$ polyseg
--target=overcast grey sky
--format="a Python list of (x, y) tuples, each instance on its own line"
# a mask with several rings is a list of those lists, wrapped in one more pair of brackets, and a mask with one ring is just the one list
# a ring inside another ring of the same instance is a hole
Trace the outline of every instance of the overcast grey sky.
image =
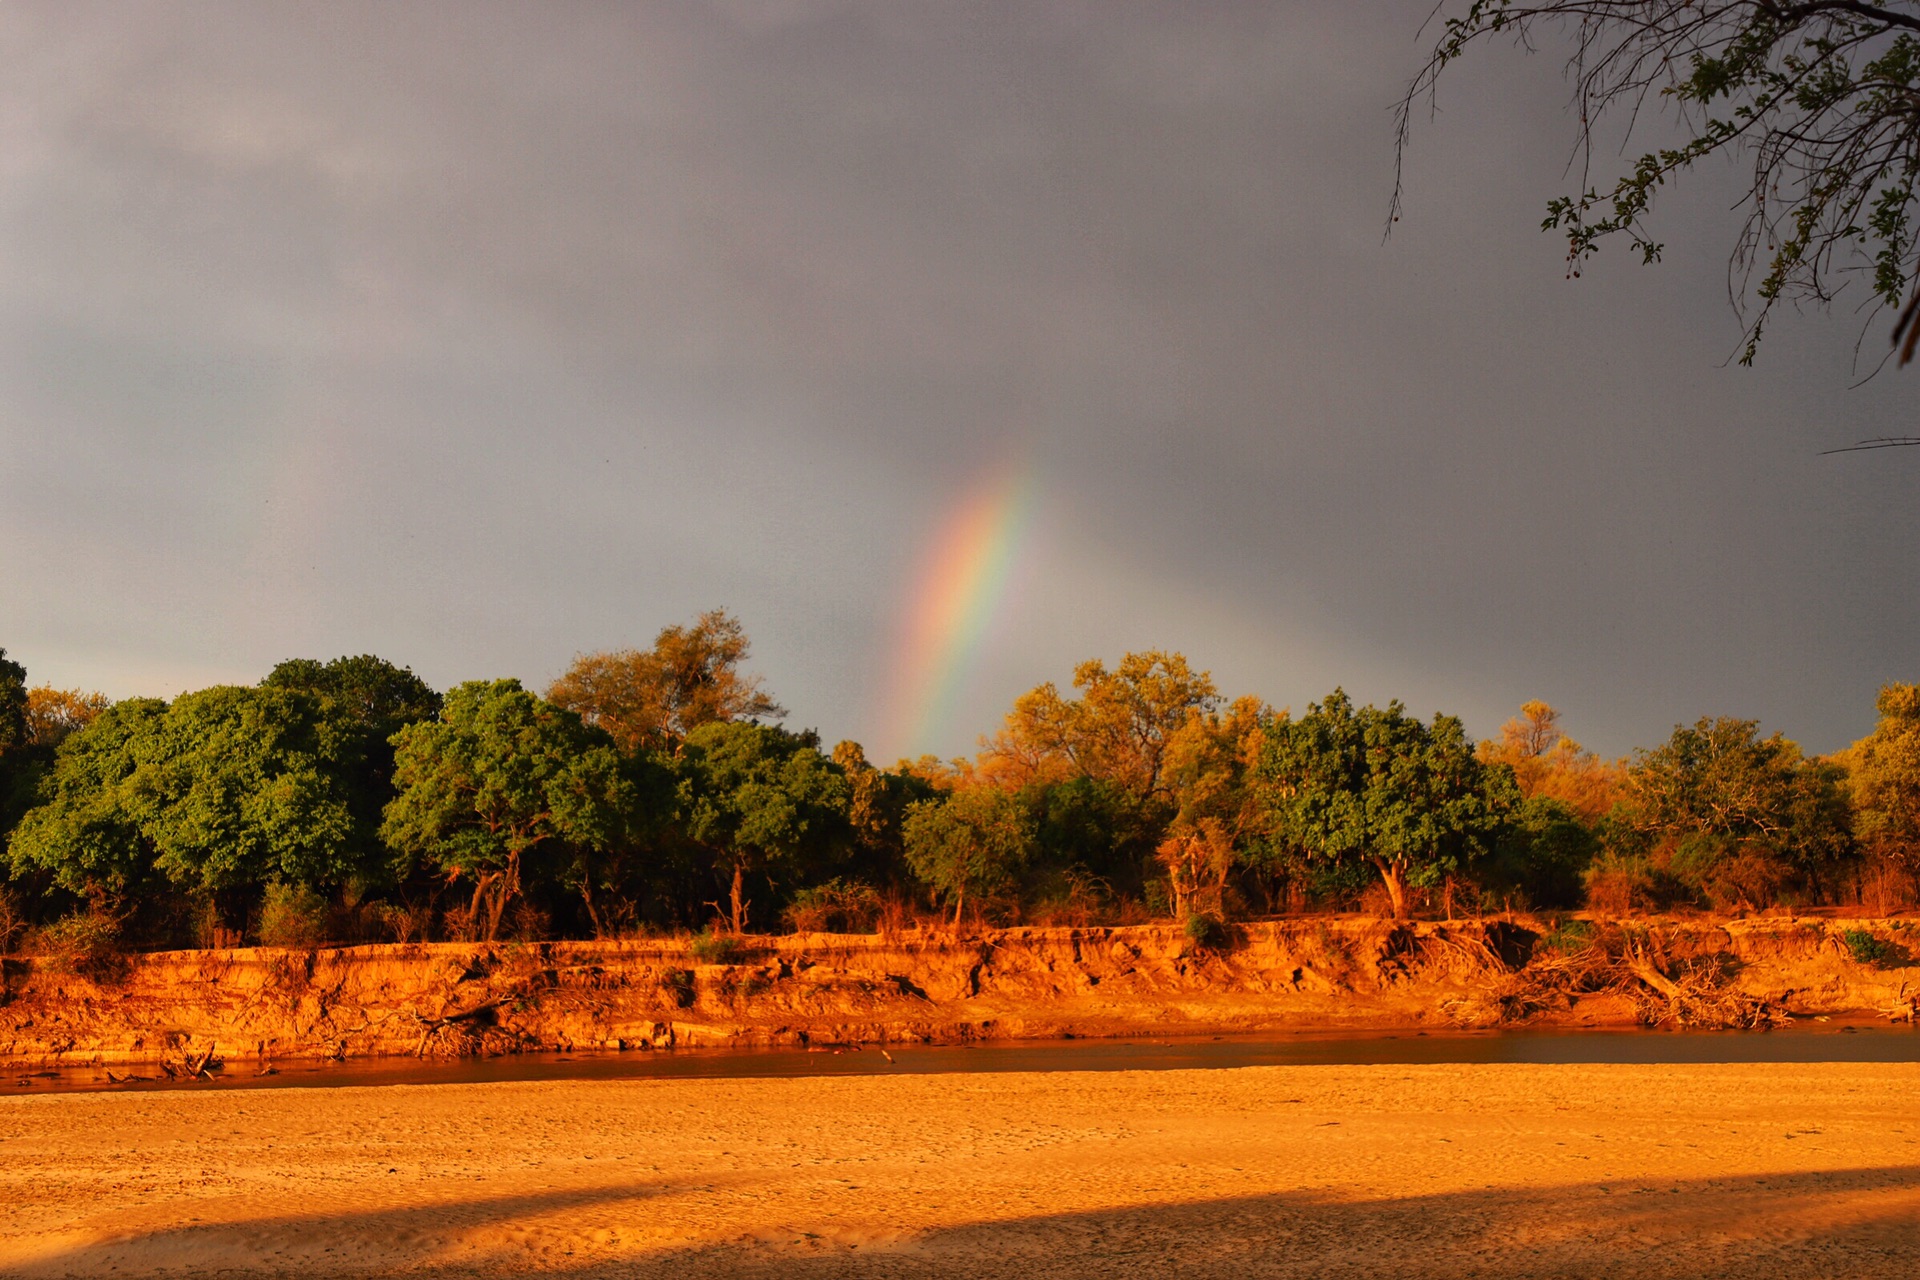
[(717, 603), (738, 613), (792, 722), (898, 754), (887, 698), (905, 610), (942, 515), (1010, 454), (1032, 466), (1036, 497), (999, 610), (932, 748), (967, 751), (1021, 689), (1135, 647), (1181, 648), (1225, 688), (1300, 708), (1335, 685), (1491, 731), (1525, 697), (1547, 697), (1588, 745), (1616, 754), (1706, 713), (1754, 716), (1823, 751), (1866, 732), (1878, 683), (1920, 677), (1916, 452), (1817, 456), (1862, 436), (1911, 433), (1915, 372), (1850, 389), (1856, 312), (1782, 318), (1752, 371), (1725, 365), (1740, 333), (1723, 288), (1738, 173), (1718, 167), (1673, 193), (1660, 216), (1669, 260), (1649, 270), (1611, 253), (1575, 283), (1538, 225), (1573, 138), (1556, 58), (1493, 53), (1461, 66), (1414, 140), (1405, 220), (1381, 243), (1393, 165), (1390, 106), (1419, 61), (1426, 0), (1397, 3), (846, 3), (62, 4), (0, 8), (0, 642), (39, 679), (127, 694), (258, 679), (277, 659), (375, 651), (438, 683), (510, 674), (542, 687), (579, 650), (634, 644)]

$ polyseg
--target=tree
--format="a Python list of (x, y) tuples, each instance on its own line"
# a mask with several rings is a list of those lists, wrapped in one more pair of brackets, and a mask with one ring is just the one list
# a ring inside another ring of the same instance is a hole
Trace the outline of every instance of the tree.
[(1523, 799), (1545, 798), (1561, 802), (1588, 825), (1597, 821), (1616, 803), (1621, 769), (1602, 760), (1565, 735), (1560, 726), (1560, 713), (1544, 701), (1530, 700), (1522, 705), (1520, 716), (1503, 723), (1498, 738), (1482, 740), (1476, 750), (1485, 763), (1507, 765), (1513, 772)]
[(69, 735), (85, 727), (112, 703), (110, 698), (97, 691), (55, 689), (49, 686), (37, 686), (28, 690), (25, 714), (27, 740), (36, 747), (54, 749)]
[(1263, 751), (1266, 729), (1277, 717), (1258, 697), (1237, 698), (1225, 715), (1209, 711), (1194, 715), (1173, 735), (1164, 759), (1164, 776), (1178, 808), (1156, 852), (1169, 877), (1175, 915), (1184, 917), (1197, 911), (1225, 914), (1224, 892), (1231, 873), (1246, 857), (1248, 840), (1258, 832), (1263, 816), (1252, 781)]
[(1810, 877), (1848, 852), (1853, 841), (1838, 766), (1804, 758), (1797, 745), (1778, 733), (1761, 739), (1757, 721), (1720, 717), (1677, 726), (1666, 744), (1637, 753), (1623, 783), (1629, 823), (1655, 843), (1654, 853), (1674, 876), (1721, 905), (1766, 906), (1795, 872)]
[(31, 744), (31, 733), (27, 718), (28, 693), (24, 666), (7, 658), (5, 649), (0, 647), (0, 841), (4, 838), (24, 805), (23, 798), (34, 786), (34, 772), (26, 750)]
[(120, 897), (145, 877), (153, 863), (153, 845), (142, 829), (140, 787), (136, 779), (145, 760), (156, 753), (168, 704), (158, 699), (137, 698), (123, 701), (104, 710), (86, 729), (61, 743), (51, 774), (41, 783), (40, 805), (30, 810), (14, 833), (8, 851), (15, 876), (35, 870), (47, 873), (58, 887), (99, 902)]
[(506, 909), (523, 890), (524, 859), (533, 850), (551, 844), (601, 849), (619, 837), (632, 807), (632, 787), (610, 738), (575, 715), (524, 690), (516, 679), (465, 682), (448, 693), (439, 719), (411, 724), (394, 735), (396, 797), (388, 804), (380, 834), (400, 856), (429, 859), (452, 883), (471, 880), (470, 928), (489, 941), (495, 938)]
[(746, 876), (775, 871), (803, 874), (843, 858), (850, 842), (848, 817), (852, 791), (842, 770), (820, 752), (817, 736), (741, 721), (716, 721), (695, 728), (684, 741), (677, 762), (680, 823), (686, 837), (709, 852), (729, 882), (729, 921), (735, 934), (745, 932), (749, 903), (745, 897)]
[(279, 662), (261, 683), (264, 688), (298, 689), (316, 697), (329, 712), (384, 740), (406, 726), (439, 715), (443, 705), (443, 697), (408, 669), (372, 655), (344, 656), (325, 663), (308, 658)]
[(23, 665), (6, 657), (6, 650), (0, 646), (0, 755), (29, 741), (26, 715), (28, 702), (27, 673)]
[(1127, 654), (1112, 671), (1099, 659), (1082, 662), (1075, 670), (1073, 684), (1082, 696), (1068, 700), (1050, 681), (1019, 697), (1001, 732), (983, 746), (979, 771), (984, 776), (1014, 787), (1081, 776), (1110, 781), (1139, 797), (1171, 800), (1164, 775), (1165, 758), (1174, 737), (1193, 718), (1215, 709), (1220, 699), (1208, 672), (1193, 672), (1183, 654), (1155, 650)]
[(972, 786), (959, 789), (942, 798), (925, 800), (911, 806), (904, 827), (907, 861), (917, 875), (954, 909), (954, 924), (960, 923), (967, 894), (983, 895), (1001, 886), (1032, 857), (1038, 836), (1032, 812), (1014, 795), (993, 786)]
[(909, 806), (937, 794), (934, 785), (911, 771), (877, 769), (868, 761), (860, 744), (849, 740), (837, 744), (830, 758), (847, 780), (849, 791), (848, 818), (859, 863), (852, 873), (869, 876), (876, 884), (898, 879), (904, 868), (904, 819)]
[(673, 751), (698, 726), (719, 721), (780, 719), (786, 711), (763, 690), (761, 678), (740, 670), (750, 653), (750, 642), (740, 622), (721, 609), (702, 613), (691, 627), (670, 626), (661, 630), (651, 651), (623, 650), (577, 655), (567, 672), (549, 687), (548, 700), (578, 713), (587, 723), (606, 729), (623, 751)]
[[(1431, 97), (1442, 73), (1476, 45), (1504, 37), (1530, 49), (1547, 30), (1563, 31), (1573, 47), (1567, 64), (1578, 106), (1582, 188), (1549, 202), (1542, 229), (1566, 236), (1569, 275), (1575, 276), (1608, 237), (1624, 237), (1648, 264), (1662, 257), (1649, 222), (1659, 189), (1711, 157), (1745, 158), (1753, 165), (1730, 263), (1730, 287), (1746, 328), (1741, 363), (1751, 363), (1776, 302), (1829, 303), (1850, 271), (1864, 271), (1875, 307), (1897, 307), (1915, 275), (1914, 185), (1920, 174), (1920, 4), (1909, 0), (1466, 0), (1447, 5), (1443, 34), (1399, 106), (1398, 152), (1404, 155), (1415, 105)], [(1654, 105), (1679, 126), (1676, 144), (1646, 152), (1609, 186), (1584, 186), (1603, 119), (1621, 112), (1627, 139), (1646, 126)], [(1920, 339), (1917, 293), (1893, 331), (1904, 365)], [(1392, 215), (1397, 219), (1402, 197), (1397, 180)]]
[(1858, 837), (1876, 852), (1909, 862), (1920, 859), (1920, 685), (1895, 683), (1882, 687), (1875, 702), (1880, 717), (1872, 734), (1855, 745), (1848, 754)]
[(368, 871), (378, 865), (377, 834), (387, 804), (393, 798), (395, 761), (394, 735), (409, 725), (434, 719), (442, 710), (443, 698), (410, 670), (372, 655), (344, 656), (325, 663), (309, 658), (278, 663), (260, 685), (264, 688), (299, 691), (315, 699), (340, 744), (339, 751)]
[(1405, 917), (1407, 887), (1432, 885), (1489, 849), (1519, 798), (1510, 769), (1480, 762), (1458, 718), (1437, 714), (1430, 726), (1405, 715), (1400, 703), (1356, 709), (1338, 688), (1321, 704), (1310, 704), (1307, 716), (1272, 724), (1264, 738), (1259, 780), (1272, 838), (1311, 857), (1328, 861), (1362, 859), (1374, 865), (1387, 889), (1395, 918)]
[(14, 864), (48, 870), (63, 887), (92, 896), (122, 892), (138, 882), (147, 865), (180, 887), (207, 895), (257, 885), (274, 878), (309, 884), (337, 883), (352, 871), (358, 847), (339, 742), (314, 699), (294, 691), (218, 686), (180, 696), (173, 704), (139, 698), (113, 705), (61, 744), (43, 791), (44, 803), (26, 814), (11, 843)]

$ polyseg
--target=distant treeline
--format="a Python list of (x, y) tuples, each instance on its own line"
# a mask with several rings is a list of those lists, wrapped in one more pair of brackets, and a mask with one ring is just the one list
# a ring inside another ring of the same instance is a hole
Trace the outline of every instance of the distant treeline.
[(214, 686), (167, 701), (36, 687), (0, 649), (0, 950), (26, 943), (49, 950), (394, 940), (612, 936), (686, 928), (733, 934), (784, 928), (864, 931), (931, 912), (958, 921), (1089, 923), (1174, 916), (1202, 929), (1227, 918), (1302, 910), (1469, 913), (1504, 910), (1755, 910), (1777, 905), (1859, 904), (1880, 912), (1913, 904), (1920, 853), (1920, 686), (1887, 685), (1874, 733), (1842, 754), (1816, 759), (1749, 719), (1702, 719), (1625, 761), (1605, 762), (1564, 735), (1554, 709), (1532, 701), (1492, 739), (1476, 743), (1452, 715), (1420, 721), (1398, 704), (1357, 706), (1339, 689), (1295, 716), (1249, 696), (1229, 702), (1181, 654), (1152, 651), (1079, 666), (1069, 694), (1047, 683), (1022, 696), (973, 758), (870, 764), (860, 746), (782, 727), (783, 710), (744, 669), (750, 642), (737, 620), (717, 610), (661, 632), (652, 648), (582, 655), (541, 697), (513, 680), (471, 681), (439, 694), (405, 668), (371, 656), (282, 662), (256, 687)]

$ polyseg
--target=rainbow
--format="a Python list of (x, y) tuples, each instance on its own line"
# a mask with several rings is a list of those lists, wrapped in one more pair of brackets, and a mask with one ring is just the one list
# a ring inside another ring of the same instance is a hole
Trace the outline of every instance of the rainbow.
[(949, 720), (967, 677), (972, 673), (987, 635), (1005, 600), (1017, 550), (1031, 512), (1036, 481), (1031, 466), (1017, 463), (994, 468), (975, 483), (945, 517), (921, 562), (904, 620), (892, 702), (895, 741), (903, 744), (907, 755), (925, 751)]

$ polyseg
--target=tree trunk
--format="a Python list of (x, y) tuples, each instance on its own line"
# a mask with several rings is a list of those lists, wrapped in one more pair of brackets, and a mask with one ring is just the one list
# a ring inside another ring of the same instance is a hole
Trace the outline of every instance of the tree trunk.
[(488, 891), (493, 881), (499, 873), (480, 873), (476, 878), (475, 888), (469, 909), (465, 932), (467, 936), (466, 940), (477, 940), (482, 934), (484, 918), (483, 914), (488, 900)]
[(1375, 865), (1380, 872), (1389, 895), (1393, 920), (1403, 920), (1407, 918), (1406, 903), (1406, 889), (1403, 864), (1382, 859), (1375, 859)]
[(578, 885), (585, 909), (596, 939), (605, 939), (610, 935), (595, 907), (592, 892), (590, 873), (582, 872)]
[(485, 936), (485, 941), (494, 942), (507, 907), (518, 895), (520, 886), (518, 851), (509, 855), (506, 869), (491, 876), (492, 888), (487, 905), (489, 915)]
[(956, 908), (953, 924), (957, 932), (961, 922), (964, 899), (964, 882), (957, 891), (955, 900)]
[(743, 863), (736, 859), (733, 866), (730, 894), (731, 925), (733, 933), (737, 936), (744, 934), (744, 919), (746, 903), (743, 898)]

